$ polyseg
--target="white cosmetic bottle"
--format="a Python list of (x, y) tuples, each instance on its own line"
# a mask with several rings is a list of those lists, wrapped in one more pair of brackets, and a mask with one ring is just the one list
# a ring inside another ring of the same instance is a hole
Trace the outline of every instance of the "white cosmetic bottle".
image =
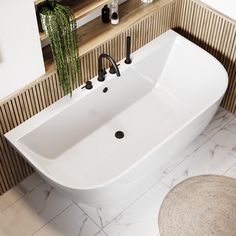
[(119, 19), (118, 8), (118, 0), (112, 0), (111, 5), (111, 24), (115, 25), (119, 23)]

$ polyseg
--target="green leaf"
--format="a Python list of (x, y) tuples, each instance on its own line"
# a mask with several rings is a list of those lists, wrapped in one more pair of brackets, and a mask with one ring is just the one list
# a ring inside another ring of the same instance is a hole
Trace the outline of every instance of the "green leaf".
[(59, 83), (63, 90), (65, 94), (69, 93), (72, 95), (73, 86), (77, 80), (81, 79), (81, 73), (80, 66), (78, 58), (78, 49), (76, 31), (76, 21), (72, 12), (70, 8), (57, 3), (56, 2), (53, 8), (46, 5), (41, 8), (39, 12), (42, 26), (50, 41), (51, 48), (57, 71)]

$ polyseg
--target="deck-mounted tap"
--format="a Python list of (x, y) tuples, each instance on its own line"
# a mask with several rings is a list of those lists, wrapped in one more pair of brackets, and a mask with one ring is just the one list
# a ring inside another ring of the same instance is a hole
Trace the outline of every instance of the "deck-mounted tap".
[(131, 64), (132, 62), (131, 57), (130, 59), (131, 47), (131, 37), (129, 36), (127, 36), (126, 41), (126, 56), (125, 63), (127, 64)]
[(102, 59), (105, 58), (109, 60), (112, 65), (115, 69), (116, 74), (119, 78), (120, 74), (120, 72), (118, 67), (115, 61), (110, 55), (106, 54), (104, 54), (104, 53), (100, 55), (98, 59), (98, 81), (104, 81), (105, 79), (104, 74), (105, 76), (105, 69), (103, 69), (102, 63)]

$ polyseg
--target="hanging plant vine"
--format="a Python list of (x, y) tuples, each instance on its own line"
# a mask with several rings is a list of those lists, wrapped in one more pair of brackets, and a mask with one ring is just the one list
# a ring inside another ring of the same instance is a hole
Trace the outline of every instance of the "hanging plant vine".
[(39, 9), (39, 14), (41, 21), (42, 27), (49, 39), (51, 48), (57, 71), (59, 83), (63, 90), (65, 94), (72, 93), (73, 85), (76, 80), (80, 78), (80, 68), (78, 56), (78, 49), (76, 33), (76, 21), (74, 17), (73, 13), (69, 7), (60, 4), (54, 1), (46, 1)]

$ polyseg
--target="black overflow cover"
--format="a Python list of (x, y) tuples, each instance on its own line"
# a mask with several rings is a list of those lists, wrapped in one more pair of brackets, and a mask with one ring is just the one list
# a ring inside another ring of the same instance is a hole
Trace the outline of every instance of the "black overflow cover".
[(124, 137), (124, 133), (122, 131), (118, 131), (115, 133), (115, 137), (118, 139), (122, 139)]

